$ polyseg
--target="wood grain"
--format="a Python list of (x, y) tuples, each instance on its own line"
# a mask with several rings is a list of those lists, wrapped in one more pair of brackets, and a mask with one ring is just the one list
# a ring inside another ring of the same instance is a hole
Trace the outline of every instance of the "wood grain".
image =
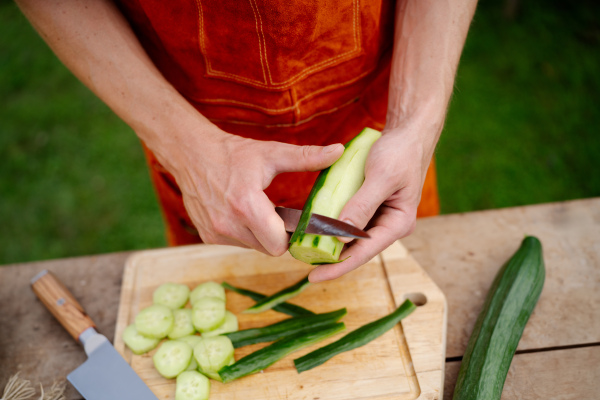
[[(344, 319), (348, 332), (391, 312), (409, 296), (427, 299), (425, 303), (392, 330), (365, 346), (339, 355), (320, 367), (298, 374), (293, 365), (293, 360), (318, 347), (336, 340), (340, 335), (289, 356), (260, 373), (224, 385), (218, 382), (212, 382), (211, 400), (228, 399), (324, 399), (345, 400), (366, 398), (385, 399), (439, 399), (443, 389), (446, 304), (444, 296), (402, 246), (398, 243), (363, 267), (334, 281), (312, 285), (291, 301), (316, 312), (325, 312), (345, 307), (349, 310)], [(174, 399), (174, 381), (162, 378), (154, 369), (151, 358), (153, 352), (143, 356), (135, 356), (124, 345), (121, 338), (122, 332), (140, 310), (152, 303), (152, 293), (159, 285), (168, 281), (186, 284), (191, 288), (204, 281), (226, 281), (234, 285), (269, 294), (296, 282), (313, 268), (287, 255), (276, 259), (257, 252), (229, 247), (203, 245), (138, 253), (127, 262), (124, 273), (121, 300), (117, 322), (115, 346), (160, 399)], [(254, 302), (247, 298), (228, 291), (227, 296), (227, 307), (238, 316), (241, 329), (266, 325), (288, 317), (273, 311), (258, 314), (240, 314)], [(264, 345), (265, 344), (259, 344), (236, 349), (236, 360)]]
[(91, 327), (95, 328), (95, 324), (72, 294), (60, 280), (50, 271), (44, 269), (35, 279), (32, 283), (32, 290), (45, 306), (75, 340), (79, 342), (79, 336), (87, 329)]
[(419, 220), (415, 233), (401, 240), (411, 254), (441, 288), (448, 300), (448, 338), (447, 357), (462, 356), (488, 290), (499, 268), (514, 254), (526, 234), (537, 236), (542, 244), (546, 270), (546, 279), (542, 293), (518, 345), (518, 350), (525, 350), (575, 345), (600, 343), (600, 250), (600, 199), (589, 199), (568, 202), (450, 215)]
[[(520, 354), (516, 354), (511, 364), (502, 393), (502, 400), (523, 399), (521, 400), (540, 399), (565, 400), (590, 400), (599, 398), (600, 388), (600, 346), (591, 346), (584, 348), (578, 348)], [(451, 361), (446, 364), (446, 382), (444, 394), (444, 400), (451, 400), (460, 366), (460, 361)]]

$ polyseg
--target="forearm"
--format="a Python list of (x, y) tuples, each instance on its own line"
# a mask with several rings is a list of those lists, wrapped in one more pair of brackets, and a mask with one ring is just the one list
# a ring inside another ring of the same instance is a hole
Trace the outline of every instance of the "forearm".
[(210, 122), (201, 116), (164, 78), (147, 55), (120, 11), (109, 1), (75, 1), (57, 2), (42, 0), (17, 0), (18, 5), (39, 33), (63, 63), (89, 88), (132, 128), (149, 147), (158, 153), (159, 159), (166, 162), (167, 157), (162, 155), (181, 143), (189, 143), (195, 137), (213, 133)]
[(398, 0), (396, 14), (396, 23), (391, 75), (390, 80), (388, 110), (386, 125), (386, 130), (399, 130), (411, 124), (420, 126), (414, 132), (419, 135), (426, 152), (432, 153), (442, 128), (448, 104), (453, 90), (455, 74), (471, 20), (476, 7), (476, 0)]

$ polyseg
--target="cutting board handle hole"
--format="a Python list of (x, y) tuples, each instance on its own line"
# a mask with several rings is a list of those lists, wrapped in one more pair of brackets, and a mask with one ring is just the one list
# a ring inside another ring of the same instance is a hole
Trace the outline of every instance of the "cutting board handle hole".
[(409, 293), (404, 296), (404, 300), (408, 299), (409, 300), (414, 303), (417, 307), (424, 306), (427, 302), (427, 298), (424, 294), (419, 292), (420, 293)]

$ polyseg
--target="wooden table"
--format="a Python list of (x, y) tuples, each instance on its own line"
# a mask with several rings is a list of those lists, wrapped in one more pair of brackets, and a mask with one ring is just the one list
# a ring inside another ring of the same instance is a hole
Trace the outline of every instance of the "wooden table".
[[(442, 216), (419, 220), (416, 232), (401, 241), (444, 292), (448, 302), (447, 359), (444, 398), (450, 400), (460, 364), (471, 330), (492, 280), (500, 266), (513, 254), (525, 234), (538, 236), (544, 247), (547, 275), (541, 298), (526, 328), (511, 366), (503, 394), (504, 399), (600, 399), (600, 198), (583, 200)], [(11, 265), (0, 267), (0, 390), (10, 375), (20, 371), (22, 377), (50, 386), (55, 379), (61, 379), (85, 360), (86, 355), (36, 298), (29, 287), (29, 279), (44, 268), (54, 271), (73, 292), (104, 334), (113, 340), (124, 262), (132, 254), (127, 252)], [(80, 399), (78, 393), (69, 385), (67, 399)]]

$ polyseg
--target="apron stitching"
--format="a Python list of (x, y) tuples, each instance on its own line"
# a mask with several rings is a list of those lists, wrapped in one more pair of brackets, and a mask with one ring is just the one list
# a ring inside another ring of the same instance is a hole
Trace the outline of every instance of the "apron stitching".
[(230, 120), (217, 119), (209, 118), (210, 121), (217, 122), (239, 124), (243, 125), (260, 126), (268, 128), (285, 127), (291, 127), (300, 125), (309, 121), (320, 115), (329, 114), (334, 112), (340, 109), (357, 101), (359, 98), (353, 98), (353, 99), (339, 106), (326, 110), (316, 113), (305, 119), (295, 123), (281, 124), (263, 124), (244, 121)]
[[(257, 19), (257, 25), (256, 29), (257, 31), (257, 35), (259, 38), (259, 47), (260, 45), (260, 39), (262, 36), (262, 46), (264, 50), (264, 63), (266, 64), (266, 68), (269, 76), (269, 83), (273, 85), (273, 82), (269, 66), (267, 55), (266, 41), (264, 35), (262, 20), (262, 18), (258, 9), (258, 5), (256, 4), (255, 0), (249, 0), (251, 4), (253, 11), (255, 15), (255, 19)], [(258, 27), (258, 22), (260, 22), (260, 33)], [(261, 64), (262, 62), (262, 49), (261, 51)], [(265, 77), (265, 82), (267, 82), (266, 75)], [(264, 64), (263, 66), (263, 75), (264, 73)], [(256, 18), (258, 14), (258, 19)]]
[[(200, 21), (200, 35), (202, 51), (207, 67), (207, 74), (215, 76), (220, 76), (266, 88), (281, 88), (294, 83), (304, 78), (315, 70), (322, 69), (327, 67), (335, 63), (340, 59), (361, 51), (362, 48), (359, 34), (360, 26), (358, 22), (360, 18), (360, 14), (358, 11), (358, 0), (353, 1), (354, 20), (353, 24), (355, 40), (355, 45), (353, 49), (327, 60), (325, 60), (310, 67), (306, 68), (294, 76), (283, 82), (271, 82), (271, 85), (267, 85), (263, 82), (258, 81), (254, 79), (248, 78), (242, 76), (221, 71), (213, 70), (209, 59), (207, 55), (204, 39), (204, 33), (203, 14), (201, 0), (196, 0), (199, 11)], [(252, 6), (255, 16), (256, 21), (256, 12)], [(263, 62), (261, 49), (261, 64)], [(260, 36), (259, 38), (259, 50), (260, 48)], [(265, 43), (265, 54), (266, 52), (266, 41)], [(264, 65), (262, 65), (263, 70), (264, 75)]]
[[(262, 20), (258, 11), (257, 7), (253, 1), (254, 0), (249, 0), (254, 16), (256, 28), (257, 37), (258, 37), (259, 50), (261, 65), (265, 84), (267, 81), (265, 70), (265, 62), (267, 65), (267, 70), (269, 69), (268, 65), (266, 48), (265, 43), (264, 35), (262, 35)], [(260, 33), (259, 30), (259, 21), (260, 23)], [(263, 54), (263, 47), (264, 49), (264, 57)], [(270, 70), (269, 72), (269, 78), (270, 76)], [(261, 40), (261, 35), (262, 37), (262, 43)], [(256, 17), (258, 13), (258, 18)]]
[(296, 100), (292, 106), (280, 108), (271, 108), (263, 107), (257, 104), (238, 101), (236, 100), (220, 98), (206, 98), (194, 99), (191, 95), (190, 98), (197, 102), (204, 103), (216, 103), (237, 105), (244, 106), (271, 113), (283, 113), (295, 110), (298, 106), (298, 104), (308, 99), (321, 93), (336, 89), (343, 86), (356, 82), (372, 72), (377, 67), (374, 67), (346, 81), (325, 87), (308, 94), (301, 98)]
[(289, 88), (289, 94), (291, 98), (291, 101), (294, 107), (294, 114), (293, 123), (297, 123), (300, 119), (301, 112), (299, 106), (298, 107), (297, 95), (296, 91), (294, 87)]

